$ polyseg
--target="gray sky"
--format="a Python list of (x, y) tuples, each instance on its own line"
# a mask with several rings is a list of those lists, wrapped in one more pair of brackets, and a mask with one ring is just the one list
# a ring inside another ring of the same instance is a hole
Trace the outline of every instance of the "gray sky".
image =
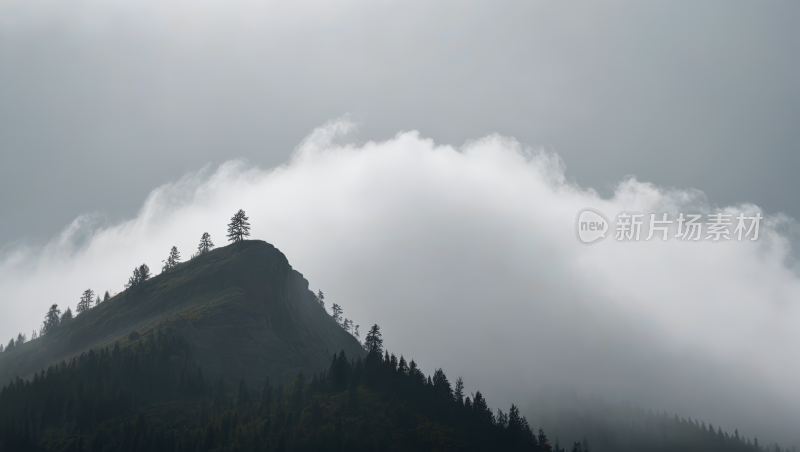
[[(174, 244), (188, 256), (204, 230), (222, 245), (226, 220), (240, 207), (250, 213), (254, 237), (274, 243), (305, 276), (362, 327), (380, 322), (390, 349), (418, 360), (426, 373), (443, 366), (449, 377), (464, 376), (468, 391), (480, 389), (497, 408), (545, 390), (570, 390), (689, 415), (744, 434), (791, 440), (800, 417), (800, 363), (795, 359), (800, 281), (786, 258), (793, 252), (786, 230), (797, 230), (798, 158), (798, 53), (797, 5), (732, 2), (567, 5), (562, 3), (356, 3), (281, 5), (255, 2), (80, 0), (67, 4), (37, 0), (0, 4), (0, 231), (4, 238), (0, 277), (0, 338), (36, 327), (50, 303), (74, 306), (84, 289), (120, 291), (132, 267), (144, 262), (155, 269)], [(715, 206), (763, 211), (767, 217), (759, 243), (602, 243), (588, 248), (577, 243), (572, 228), (577, 210), (590, 205), (610, 215), (622, 210), (675, 213), (684, 208), (710, 212)]]
[(348, 113), (361, 123), (360, 139), (388, 139), (400, 130), (416, 130), (438, 142), (457, 145), (493, 132), (556, 151), (566, 162), (568, 176), (607, 195), (618, 180), (629, 174), (660, 185), (701, 189), (713, 203), (754, 202), (768, 211), (800, 216), (794, 194), (800, 190), (799, 126), (800, 34), (793, 23), (799, 8), (795, 3), (705, 2), (690, 5), (671, 2), (580, 4), (492, 2), (374, 2), (367, 4), (272, 6), (258, 3), (87, 1), (69, 2), (11, 0), (0, 5), (0, 207), (0, 231), (6, 242), (23, 239), (46, 240), (81, 212), (102, 212), (114, 221), (132, 216), (151, 189), (200, 167), (242, 157), (265, 168), (283, 163), (300, 140), (319, 124)]

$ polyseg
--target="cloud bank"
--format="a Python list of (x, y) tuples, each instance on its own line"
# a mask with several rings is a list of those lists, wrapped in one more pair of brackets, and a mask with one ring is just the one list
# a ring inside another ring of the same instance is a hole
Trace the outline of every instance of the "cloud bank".
[[(207, 231), (218, 246), (225, 244), (226, 222), (242, 207), (250, 217), (253, 238), (272, 242), (329, 302), (337, 302), (363, 331), (374, 322), (382, 325), (388, 350), (416, 360), (428, 374), (441, 366), (452, 380), (462, 375), (469, 391), (482, 390), (492, 406), (507, 409), (512, 400), (533, 413), (535, 395), (563, 391), (590, 394), (708, 420), (730, 431), (789, 442), (800, 415), (800, 365), (793, 350), (798, 341), (800, 284), (791, 264), (791, 242), (784, 230), (795, 226), (789, 217), (767, 217), (761, 224), (759, 241), (717, 243), (650, 242), (618, 243), (611, 239), (590, 247), (577, 243), (574, 230), (575, 213), (588, 206), (612, 216), (621, 211), (664, 212), (713, 211), (700, 191), (662, 188), (630, 178), (621, 181), (609, 200), (564, 178), (564, 165), (557, 155), (533, 150), (510, 138), (492, 135), (459, 146), (439, 145), (413, 131), (400, 133), (388, 141), (355, 145), (346, 140), (354, 125), (342, 119), (318, 128), (297, 147), (289, 164), (265, 170), (237, 160), (196, 172), (152, 191), (134, 219), (106, 226), (99, 215), (82, 215), (43, 247), (5, 245), (0, 265), (0, 332), (7, 338), (38, 326), (50, 303), (74, 307), (84, 289), (120, 291), (134, 267), (144, 262), (156, 270), (174, 244), (187, 258), (195, 249), (202, 233)], [(725, 206), (728, 211), (756, 212), (758, 206)]]

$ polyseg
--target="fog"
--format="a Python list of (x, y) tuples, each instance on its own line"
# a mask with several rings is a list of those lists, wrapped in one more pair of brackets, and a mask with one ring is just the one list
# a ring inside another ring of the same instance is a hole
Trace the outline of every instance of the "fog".
[(617, 182), (628, 174), (661, 185), (702, 189), (712, 203), (754, 202), (770, 213), (784, 212), (800, 219), (800, 206), (793, 195), (800, 190), (799, 166), (800, 66), (796, 62), (800, 52), (799, 3), (792, 2), (759, 3), (721, 0), (697, 3), (608, 1), (601, 3), (438, 1), (390, 1), (284, 2), (241, 0), (3, 0), (0, 11), (0, 238), (39, 244), (53, 236), (78, 213), (100, 211), (112, 222), (132, 217), (152, 188), (180, 178), (184, 172), (242, 157), (265, 168), (285, 163), (292, 149), (315, 127), (349, 112), (362, 124), (354, 141), (387, 140), (400, 130), (416, 130), (438, 142), (457, 145), (494, 132), (558, 152), (567, 164), (567, 177), (610, 197)]
[(580, 208), (593, 207), (611, 217), (622, 211), (661, 212), (760, 211), (756, 205), (708, 206), (702, 191), (665, 188), (630, 177), (619, 181), (612, 196), (605, 198), (564, 178), (565, 166), (559, 156), (499, 135), (482, 136), (461, 146), (434, 142), (412, 130), (385, 141), (356, 143), (351, 139), (358, 126), (345, 118), (323, 124), (297, 146), (287, 164), (265, 169), (237, 160), (185, 174), (181, 179), (153, 189), (133, 218), (110, 225), (97, 215), (80, 215), (46, 246), (6, 246), (0, 267), (0, 332), (6, 337), (38, 327), (50, 303), (74, 307), (84, 289), (120, 291), (134, 267), (144, 262), (156, 270), (174, 244), (186, 259), (193, 253), (202, 233), (207, 231), (218, 246), (225, 245), (226, 222), (241, 207), (250, 217), (253, 238), (273, 243), (330, 303), (338, 303), (363, 332), (375, 322), (381, 326), (388, 351), (415, 359), (427, 374), (441, 366), (451, 380), (463, 376), (467, 391), (482, 391), (492, 407), (506, 410), (512, 401), (533, 414), (537, 397), (563, 391), (596, 396), (702, 419), (747, 436), (790, 442), (798, 421), (800, 364), (796, 357), (799, 283), (791, 255), (790, 231), (797, 229), (793, 218), (766, 214), (757, 240), (687, 243), (674, 240), (619, 243), (612, 238), (588, 247), (577, 242), (573, 223)]

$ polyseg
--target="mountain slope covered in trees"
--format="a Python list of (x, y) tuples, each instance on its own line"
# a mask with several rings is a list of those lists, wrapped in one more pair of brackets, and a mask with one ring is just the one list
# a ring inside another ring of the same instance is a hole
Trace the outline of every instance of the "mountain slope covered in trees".
[(155, 329), (168, 326), (186, 338), (194, 348), (194, 360), (209, 374), (226, 373), (253, 379), (268, 375), (289, 380), (301, 369), (309, 372), (326, 366), (332, 353), (342, 349), (355, 358), (361, 351), (359, 342), (340, 327), (320, 305), (302, 275), (294, 270), (280, 251), (264, 241), (249, 240), (237, 242), (200, 255), (165, 272), (132, 287), (37, 338), (0, 355), (0, 386), (17, 377), (29, 378), (37, 371), (93, 348), (114, 347), (118, 342), (123, 348)]

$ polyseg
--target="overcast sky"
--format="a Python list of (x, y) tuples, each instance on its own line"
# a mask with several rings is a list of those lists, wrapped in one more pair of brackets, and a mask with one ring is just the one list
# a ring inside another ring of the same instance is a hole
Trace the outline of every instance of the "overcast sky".
[[(240, 207), (251, 213), (254, 237), (274, 243), (310, 281), (363, 327), (380, 322), (391, 350), (417, 358), (426, 373), (441, 365), (451, 378), (462, 374), (469, 390), (484, 389), (491, 405), (504, 407), (539, 390), (569, 389), (703, 418), (731, 431), (791, 439), (800, 416), (797, 302), (800, 288), (791, 257), (799, 188), (800, 35), (797, 3), (595, 3), (403, 2), (274, 4), (251, 1), (9, 1), (0, 4), (0, 322), (3, 337), (36, 327), (50, 302), (74, 306), (84, 289), (120, 291), (132, 267), (144, 261), (155, 269), (173, 244), (188, 256), (204, 230), (223, 245), (225, 222)], [(611, 215), (623, 209), (677, 213), (681, 208), (762, 211), (766, 219), (757, 243), (602, 243), (588, 248), (577, 243), (572, 225), (578, 209), (589, 205)]]

